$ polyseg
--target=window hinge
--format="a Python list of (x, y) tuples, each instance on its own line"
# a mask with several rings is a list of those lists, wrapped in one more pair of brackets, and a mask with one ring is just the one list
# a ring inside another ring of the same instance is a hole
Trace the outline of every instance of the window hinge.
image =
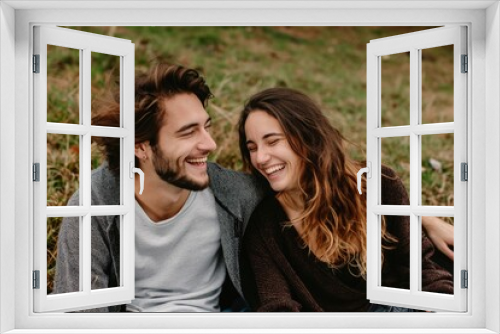
[(40, 181), (40, 164), (38, 163), (34, 163), (33, 166), (33, 181), (38, 182)]
[(33, 273), (33, 289), (40, 289), (40, 271), (38, 270), (34, 270)]
[(467, 289), (468, 287), (468, 271), (466, 270), (461, 270), (461, 288), (463, 289)]
[(466, 163), (461, 163), (461, 181), (468, 181), (468, 164)]
[(466, 55), (461, 55), (461, 73), (468, 73), (468, 56)]
[(36, 54), (34, 55), (33, 56), (33, 73), (40, 73), (40, 55)]

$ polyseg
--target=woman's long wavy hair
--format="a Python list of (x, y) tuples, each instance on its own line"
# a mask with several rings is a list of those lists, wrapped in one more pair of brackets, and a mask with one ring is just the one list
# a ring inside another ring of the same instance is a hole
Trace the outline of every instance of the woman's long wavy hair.
[[(339, 131), (333, 127), (315, 102), (303, 93), (287, 88), (271, 88), (255, 94), (246, 103), (239, 119), (239, 144), (245, 168), (259, 177), (263, 176), (251, 165), (250, 154), (246, 143), (245, 124), (248, 117), (253, 111), (263, 111), (278, 120), (291, 148), (301, 159), (299, 185), (304, 211), (297, 221), (301, 223), (300, 237), (306, 247), (314, 246), (314, 254), (322, 261), (327, 263), (333, 268), (339, 268), (347, 264), (351, 274), (366, 277), (366, 255), (367, 251), (366, 232), (366, 180), (363, 180), (363, 194), (359, 195), (357, 189), (357, 172), (362, 166), (350, 158), (346, 153), (346, 141)], [(387, 233), (384, 220), (382, 226), (382, 236), (385, 241), (394, 242), (394, 238)]]
[[(181, 66), (163, 63), (158, 63), (153, 65), (149, 71), (136, 75), (135, 82), (135, 144), (148, 141), (152, 147), (156, 147), (158, 140), (158, 134), (163, 122), (164, 110), (162, 102), (166, 99), (182, 93), (193, 93), (206, 108), (209, 99), (213, 96), (204, 79), (198, 71)], [(92, 120), (93, 125), (120, 127), (120, 97), (118, 89), (110, 98), (98, 102)], [(120, 142), (119, 138), (95, 137), (93, 139), (105, 154), (110, 170), (118, 175), (120, 164)], [(139, 161), (136, 156), (134, 165), (139, 166)]]

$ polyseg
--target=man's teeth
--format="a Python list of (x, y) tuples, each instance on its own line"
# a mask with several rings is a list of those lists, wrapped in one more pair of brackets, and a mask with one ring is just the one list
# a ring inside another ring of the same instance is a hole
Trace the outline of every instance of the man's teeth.
[(284, 169), (285, 165), (283, 164), (284, 165), (279, 165), (271, 167), (265, 170), (266, 174), (271, 174), (280, 170)]
[(190, 163), (203, 163), (207, 162), (207, 158), (205, 157), (206, 158), (201, 158), (187, 159), (187, 162)]

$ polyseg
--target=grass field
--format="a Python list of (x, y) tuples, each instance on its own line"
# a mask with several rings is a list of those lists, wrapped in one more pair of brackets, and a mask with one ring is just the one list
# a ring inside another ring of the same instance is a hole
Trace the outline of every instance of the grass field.
[[(244, 101), (252, 94), (269, 87), (284, 86), (300, 90), (309, 95), (320, 104), (332, 124), (338, 128), (351, 143), (349, 150), (354, 159), (364, 160), (366, 143), (366, 45), (370, 40), (419, 30), (423, 28), (399, 27), (71, 27), (80, 30), (128, 39), (135, 43), (136, 70), (140, 71), (148, 68), (153, 60), (180, 64), (198, 69), (205, 77), (215, 97), (209, 104), (208, 110), (213, 120), (212, 135), (219, 146), (210, 159), (230, 168), (241, 169), (241, 164), (237, 143), (236, 123)], [(79, 95), (79, 51), (50, 46), (48, 62), (48, 122), (79, 123), (78, 99)], [(423, 51), (422, 121), (426, 123), (453, 121), (453, 77), (449, 76), (453, 63), (451, 46)], [(430, 205), (453, 205), (453, 135), (422, 137), (423, 150), (422, 203)], [(66, 205), (68, 199), (79, 187), (79, 160), (78, 136), (49, 135), (47, 141), (48, 176), (47, 205)], [(382, 58), (382, 126), (409, 124), (409, 55), (401, 54)], [(113, 56), (92, 54), (92, 97), (97, 99), (107, 95), (117, 73), (118, 58)], [(396, 170), (409, 188), (409, 141), (404, 138), (382, 140), (383, 162)], [(61, 219), (49, 219), (47, 236), (48, 252), (48, 292), (52, 290), (52, 280), (55, 262), (57, 234)], [(101, 163), (101, 156), (94, 146), (92, 156), (93, 169)]]

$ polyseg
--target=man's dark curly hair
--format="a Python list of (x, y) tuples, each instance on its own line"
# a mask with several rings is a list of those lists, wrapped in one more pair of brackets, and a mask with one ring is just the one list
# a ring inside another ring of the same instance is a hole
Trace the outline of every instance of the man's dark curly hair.
[[(153, 66), (148, 72), (136, 75), (135, 84), (135, 143), (149, 141), (153, 148), (157, 145), (159, 131), (163, 123), (163, 117), (164, 111), (162, 107), (164, 100), (181, 93), (192, 93), (196, 95), (205, 108), (209, 99), (213, 96), (203, 77), (195, 69), (189, 69), (179, 65), (172, 65), (160, 63)], [(120, 126), (120, 97), (118, 90), (113, 97), (107, 100), (100, 101), (92, 117), (92, 125), (118, 127)], [(93, 140), (99, 145), (106, 157), (110, 170), (118, 174), (120, 166), (120, 138), (94, 137)], [(136, 158), (135, 163), (137, 167), (140, 161)]]

